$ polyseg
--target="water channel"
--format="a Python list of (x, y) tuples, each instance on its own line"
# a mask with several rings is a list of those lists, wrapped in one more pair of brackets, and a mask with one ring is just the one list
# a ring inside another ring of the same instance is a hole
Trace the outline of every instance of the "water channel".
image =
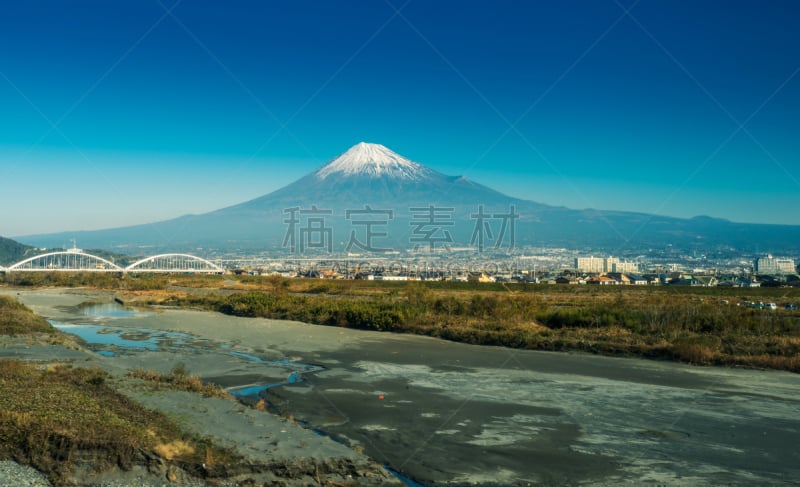
[(302, 382), (303, 374), (318, 372), (324, 368), (317, 365), (291, 362), (287, 359), (268, 360), (250, 353), (230, 349), (230, 345), (216, 343), (185, 333), (147, 328), (119, 327), (113, 325), (114, 319), (127, 318), (147, 317), (153, 314), (125, 307), (115, 302), (114, 303), (94, 304), (81, 308), (81, 313), (96, 323), (84, 323), (79, 320), (70, 323), (54, 320), (48, 320), (55, 328), (80, 338), (97, 353), (106, 357), (113, 357), (121, 353), (128, 353), (145, 350), (156, 351), (169, 351), (187, 353), (206, 352), (210, 351), (239, 358), (270, 368), (289, 370), (286, 380), (278, 382), (228, 387), (228, 392), (237, 397), (254, 397), (271, 388)]

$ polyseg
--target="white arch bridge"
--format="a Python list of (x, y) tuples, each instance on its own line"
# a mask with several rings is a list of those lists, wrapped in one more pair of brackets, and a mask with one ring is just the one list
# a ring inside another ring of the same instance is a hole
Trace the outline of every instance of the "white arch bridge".
[(187, 254), (162, 254), (144, 258), (124, 268), (104, 258), (73, 249), (64, 251), (50, 252), (25, 259), (6, 268), (0, 267), (0, 271), (9, 272), (85, 272), (150, 273), (187, 273), (210, 274), (223, 274), (225, 269), (205, 259)]

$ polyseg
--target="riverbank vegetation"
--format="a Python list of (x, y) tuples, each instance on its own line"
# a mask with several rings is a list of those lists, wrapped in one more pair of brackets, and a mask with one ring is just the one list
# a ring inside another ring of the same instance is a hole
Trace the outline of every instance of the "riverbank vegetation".
[(659, 288), (482, 284), (427, 282), (380, 283), (361, 281), (288, 280), (270, 277), (242, 280), (239, 292), (208, 294), (180, 293), (148, 298), (147, 303), (214, 310), (229, 315), (294, 320), (323, 325), (427, 335), (466, 343), (558, 351), (582, 351), (614, 355), (629, 355), (676, 360), (696, 364), (735, 365), (781, 369), (800, 372), (800, 315), (797, 311), (755, 309), (745, 305), (751, 301), (778, 301), (782, 303), (800, 303), (800, 291), (795, 289), (667, 288)]
[[(351, 280), (287, 279), (276, 276), (214, 276), (78, 274), (30, 273), (2, 277), (11, 285), (79, 285), (119, 291), (129, 300), (143, 304), (191, 307), (239, 316), (294, 320), (323, 325), (427, 335), (466, 343), (557, 351), (582, 351), (614, 355), (631, 355), (701, 364), (734, 365), (771, 368), (800, 372), (800, 311), (782, 308), (786, 303), (800, 307), (800, 288), (711, 288), (668, 286), (589, 286), (446, 282), (442, 281), (411, 282)], [(746, 305), (758, 301), (779, 303), (778, 310), (755, 309)]]
[(10, 286), (25, 287), (87, 287), (96, 289), (123, 290), (156, 290), (165, 289), (175, 278), (164, 274), (154, 275), (150, 274), (141, 276), (129, 276), (118, 273), (96, 272), (7, 272), (0, 275), (0, 282)]

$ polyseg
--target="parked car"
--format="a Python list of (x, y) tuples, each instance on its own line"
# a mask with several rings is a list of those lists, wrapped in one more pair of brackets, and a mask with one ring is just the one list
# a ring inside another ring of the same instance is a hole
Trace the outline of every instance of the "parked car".
[(769, 302), (771, 303), (767, 303), (764, 305), (764, 309), (777, 310), (777, 306), (776, 303), (775, 303)]

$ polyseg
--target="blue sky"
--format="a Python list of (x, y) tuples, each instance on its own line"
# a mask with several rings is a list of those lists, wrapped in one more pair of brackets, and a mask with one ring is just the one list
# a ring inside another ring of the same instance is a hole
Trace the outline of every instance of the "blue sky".
[(501, 2), (374, 0), (362, 1), (144, 1), (4, 2), (0, 8), (0, 209), (0, 236), (123, 226), (213, 210), (266, 194), (312, 171), (359, 141), (377, 142), (446, 174), (461, 174), (514, 196), (574, 208), (619, 209), (686, 217), (703, 214), (748, 222), (800, 224), (796, 201), (800, 193), (800, 53), (800, 5), (793, 1), (617, 1)]

